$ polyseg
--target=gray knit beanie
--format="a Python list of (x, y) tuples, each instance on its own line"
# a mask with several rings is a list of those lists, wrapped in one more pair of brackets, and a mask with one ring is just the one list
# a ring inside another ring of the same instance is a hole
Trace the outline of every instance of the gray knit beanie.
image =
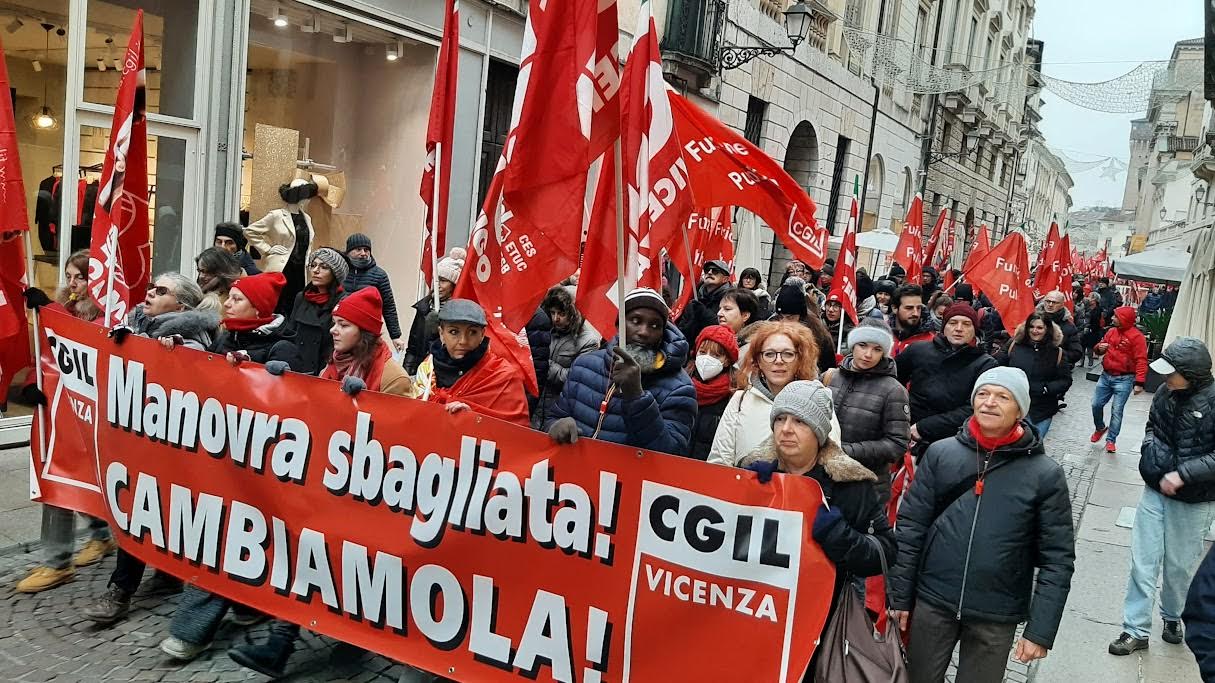
[(332, 272), (336, 282), (340, 284), (344, 281), (349, 273), (349, 263), (346, 257), (339, 252), (331, 248), (325, 247), (321, 247), (312, 252), (307, 262), (318, 261), (330, 269)]
[(1028, 417), (1030, 408), (1029, 381), (1024, 371), (1016, 367), (999, 366), (988, 370), (979, 376), (972, 390), (971, 399), (972, 406), (975, 397), (982, 386), (988, 385), (1001, 387), (1006, 389), (1011, 393), (1019, 408), (1021, 418)]
[(811, 428), (819, 443), (820, 447), (826, 444), (831, 428), (831, 419), (833, 415), (833, 401), (831, 392), (817, 380), (800, 380), (789, 383), (775, 397), (770, 415), (770, 424), (774, 426), (778, 416), (790, 414)]
[(894, 340), (889, 328), (883, 320), (864, 315), (858, 325), (851, 330), (847, 337), (847, 344), (849, 351), (857, 344), (863, 342), (873, 343), (879, 346), (886, 357), (890, 357)]

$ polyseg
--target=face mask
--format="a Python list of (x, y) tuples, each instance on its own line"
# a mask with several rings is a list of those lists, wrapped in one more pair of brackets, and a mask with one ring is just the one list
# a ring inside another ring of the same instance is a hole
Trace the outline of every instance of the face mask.
[(361, 257), (357, 258), (351, 257), (350, 260), (353, 265), (357, 268), (368, 268), (371, 264), (371, 257)]
[(701, 354), (697, 356), (695, 360), (695, 366), (698, 374), (702, 380), (707, 381), (711, 380), (720, 375), (724, 371), (724, 366), (722, 362), (713, 356)]

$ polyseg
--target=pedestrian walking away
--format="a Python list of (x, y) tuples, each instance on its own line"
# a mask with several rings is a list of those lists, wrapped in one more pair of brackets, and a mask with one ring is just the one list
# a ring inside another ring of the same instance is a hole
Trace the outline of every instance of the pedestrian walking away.
[[(1142, 394), (1147, 372), (1147, 346), (1145, 336), (1135, 327), (1136, 311), (1130, 307), (1119, 307), (1114, 311), (1115, 327), (1109, 330), (1094, 348), (1096, 355), (1102, 356), (1103, 370), (1092, 400), (1094, 431), (1090, 440), (1095, 444), (1105, 437), (1105, 450), (1109, 453), (1116, 453), (1116, 442), (1121, 430), (1125, 405), (1132, 394), (1137, 395)], [(1104, 407), (1113, 400), (1108, 427), (1104, 417)]]
[(1170, 344), (1152, 365), (1153, 370), (1166, 377), (1164, 386), (1157, 392), (1151, 405), (1138, 468), (1145, 484), (1132, 527), (1131, 564), (1123, 610), (1123, 631), (1107, 648), (1112, 655), (1125, 655), (1148, 647), (1157, 585), (1160, 579), (1160, 612), (1163, 623), (1162, 637), (1167, 643), (1180, 644), (1183, 638), (1181, 621), (1186, 593), (1203, 552), (1204, 538), (1215, 516), (1215, 381), (1211, 375), (1212, 361), (1207, 345), (1195, 338), (1182, 337)]

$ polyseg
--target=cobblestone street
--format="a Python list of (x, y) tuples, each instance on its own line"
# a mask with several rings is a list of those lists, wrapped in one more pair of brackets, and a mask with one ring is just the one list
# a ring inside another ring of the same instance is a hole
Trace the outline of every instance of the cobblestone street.
[[(1198, 680), (1193, 658), (1185, 647), (1165, 644), (1154, 633), (1150, 650), (1121, 658), (1109, 656), (1104, 647), (1118, 632), (1129, 557), (1129, 529), (1117, 524), (1123, 508), (1135, 506), (1141, 486), (1135, 466), (1151, 395), (1135, 396), (1128, 404), (1118, 455), (1109, 457), (1088, 441), (1092, 429), (1089, 406), (1094, 385), (1078, 368), (1066, 409), (1056, 417), (1047, 440), (1048, 452), (1066, 468), (1077, 531), (1077, 571), (1056, 646), (1047, 659), (1030, 668), (1010, 660), (1006, 682), (1100, 681), (1104, 683)], [(81, 607), (104, 590), (114, 558), (80, 571), (68, 585), (37, 595), (17, 595), (10, 588), (38, 559), (34, 537), (0, 555), (0, 581), (7, 588), (0, 603), (0, 681), (184, 681), (215, 682), (265, 679), (234, 664), (224, 652), (246, 637), (264, 638), (266, 625), (244, 629), (228, 622), (209, 651), (190, 664), (180, 665), (165, 657), (156, 646), (166, 633), (175, 598), (139, 591), (129, 618), (109, 629), (97, 629), (78, 618)], [(306, 632), (283, 680), (304, 682), (345, 681), (395, 683), (401, 669), (396, 663)], [(27, 523), (32, 511), (26, 506), (19, 508), (27, 535), (36, 536), (36, 526)], [(21, 501), (0, 501), (4, 510), (13, 510)], [(8, 477), (25, 477), (24, 471), (9, 470)], [(7, 513), (0, 513), (0, 524), (7, 524)]]

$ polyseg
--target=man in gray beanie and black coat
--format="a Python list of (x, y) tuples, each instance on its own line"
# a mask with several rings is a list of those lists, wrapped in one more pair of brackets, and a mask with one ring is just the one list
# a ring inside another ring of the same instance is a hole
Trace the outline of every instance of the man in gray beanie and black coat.
[(910, 426), (907, 390), (898, 382), (891, 350), (894, 342), (892, 334), (883, 320), (864, 317), (847, 335), (848, 354), (837, 367), (824, 373), (824, 383), (831, 388), (835, 413), (840, 424), (841, 446), (846, 454), (859, 462), (877, 476), (876, 488), (883, 506), (890, 498), (891, 466), (901, 461), (908, 447)]
[(1040, 439), (1026, 420), (1030, 405), (1028, 378), (1019, 368), (997, 367), (980, 374), (971, 392), (972, 415), (954, 437), (935, 442), (919, 462), (913, 482), (899, 510), (897, 526), (898, 558), (888, 580), (889, 600), (902, 629), (912, 626), (908, 656), (910, 683), (939, 683), (943, 680), (956, 644), (962, 642), (956, 680), (971, 683), (1000, 683), (1019, 622), (1027, 622), (1014, 654), (1025, 664), (1045, 656), (1053, 644), (1070, 588), (1075, 559), (1074, 536), (1067, 482), (1061, 466), (1046, 454)]

